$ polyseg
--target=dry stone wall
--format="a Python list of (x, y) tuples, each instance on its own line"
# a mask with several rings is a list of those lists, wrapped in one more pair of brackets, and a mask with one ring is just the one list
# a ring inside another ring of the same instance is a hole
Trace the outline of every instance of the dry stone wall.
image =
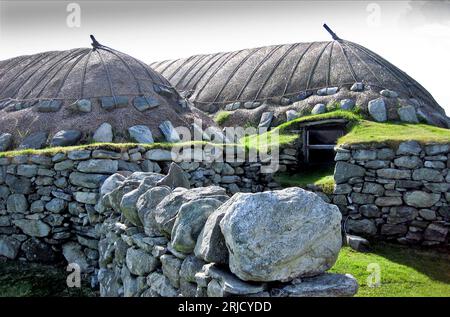
[(341, 146), (336, 149), (335, 188), (334, 193), (331, 198), (334, 204), (338, 205), (344, 216), (345, 229), (350, 233), (386, 240), (395, 240), (402, 243), (411, 244), (419, 244), (424, 246), (445, 245), (449, 243), (450, 212), (450, 144), (434, 144), (422, 145), (415, 141), (401, 142), (398, 146), (389, 146), (381, 144)]

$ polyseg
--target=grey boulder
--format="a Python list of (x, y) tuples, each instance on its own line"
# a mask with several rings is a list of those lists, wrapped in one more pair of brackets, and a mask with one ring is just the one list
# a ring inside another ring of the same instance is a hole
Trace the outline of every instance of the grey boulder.
[(317, 275), (327, 270), (335, 263), (342, 243), (341, 232), (341, 214), (337, 206), (325, 203), (317, 194), (296, 187), (283, 190), (266, 192), (254, 194), (245, 194), (239, 193), (235, 195), (220, 208), (226, 209), (225, 215), (219, 224), (224, 235), (229, 254), (229, 264), (231, 271), (241, 279), (247, 281), (288, 281), (297, 277)]
[(51, 144), (51, 146), (67, 146), (76, 145), (80, 140), (82, 136), (81, 132), (77, 130), (63, 130), (58, 132), (57, 132), (52, 139)]

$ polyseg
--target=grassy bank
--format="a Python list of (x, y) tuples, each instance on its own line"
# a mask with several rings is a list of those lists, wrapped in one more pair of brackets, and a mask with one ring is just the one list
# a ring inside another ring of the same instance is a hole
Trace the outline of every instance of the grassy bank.
[(332, 193), (334, 188), (334, 179), (333, 175), (334, 171), (334, 166), (324, 166), (320, 167), (316, 167), (309, 169), (302, 170), (295, 174), (289, 173), (280, 173), (275, 175), (274, 178), (282, 187), (291, 187), (296, 186), (304, 188), (307, 185), (311, 184), (316, 185), (322, 188), (325, 193)]
[[(450, 297), (450, 255), (431, 251), (422, 251), (404, 246), (385, 244), (373, 246), (373, 250), (369, 253), (363, 253), (357, 252), (347, 247), (343, 248), (335, 265), (330, 271), (340, 273), (351, 273), (358, 281), (360, 286), (357, 296), (370, 297)], [(381, 284), (377, 287), (369, 287), (367, 281), (371, 272), (367, 271), (368, 265), (372, 263), (378, 264), (380, 268)]]

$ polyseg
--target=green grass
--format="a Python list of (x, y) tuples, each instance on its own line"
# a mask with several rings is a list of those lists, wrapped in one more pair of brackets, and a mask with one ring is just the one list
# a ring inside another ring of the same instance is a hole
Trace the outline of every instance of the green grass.
[[(422, 251), (410, 247), (386, 244), (380, 244), (374, 246), (370, 253), (363, 253), (357, 252), (347, 247), (343, 247), (335, 265), (330, 271), (337, 273), (350, 273), (358, 280), (360, 288), (356, 296), (371, 297), (450, 297), (450, 256), (446, 254), (429, 251)], [(369, 287), (367, 281), (371, 272), (367, 271), (367, 267), (371, 263), (379, 264), (381, 281), (380, 286), (376, 287)]]
[(214, 119), (214, 120), (218, 125), (222, 125), (222, 124), (226, 123), (226, 122), (229, 118), (231, 114), (231, 112), (227, 111), (221, 111), (219, 112), (218, 112)]
[(4, 262), (0, 262), (0, 297), (27, 297), (31, 296), (36, 297), (67, 297), (71, 296), (82, 297), (89, 297), (96, 296), (96, 292), (86, 283), (82, 283), (81, 288), (69, 288), (66, 283), (67, 273), (63, 267), (14, 261), (8, 261)]
[(295, 174), (284, 173), (280, 173), (274, 176), (275, 181), (277, 181), (281, 186), (286, 187), (294, 187), (292, 186), (304, 187), (307, 185), (312, 184), (316, 185), (322, 188), (325, 193), (330, 194), (333, 192), (335, 182), (333, 176), (334, 170), (334, 166), (327, 166), (325, 167), (321, 167), (303, 170)]
[(267, 132), (262, 134), (246, 136), (241, 139), (240, 142), (244, 147), (249, 148), (265, 149), (271, 146), (278, 145), (282, 147), (292, 144), (300, 136), (297, 134), (290, 134), (288, 130), (297, 124), (315, 121), (331, 119), (345, 119), (351, 122), (355, 122), (361, 120), (361, 116), (349, 111), (338, 110), (322, 114), (304, 116), (282, 124)]
[(446, 129), (424, 124), (388, 123), (380, 123), (362, 120), (355, 123), (348, 133), (338, 140), (338, 144), (379, 143), (397, 144), (398, 143), (409, 140), (414, 140), (423, 143), (428, 143), (432, 142), (441, 143), (446, 143), (450, 142), (450, 129)]

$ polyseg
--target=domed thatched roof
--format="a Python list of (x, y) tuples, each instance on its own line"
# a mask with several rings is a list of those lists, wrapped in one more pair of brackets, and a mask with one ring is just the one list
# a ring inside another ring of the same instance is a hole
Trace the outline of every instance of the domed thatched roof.
[(330, 87), (349, 88), (356, 82), (361, 82), (370, 89), (379, 91), (383, 89), (395, 90), (402, 98), (413, 98), (429, 112), (435, 112), (445, 116), (444, 110), (440, 107), (427, 90), (404, 72), (375, 53), (358, 44), (338, 38), (334, 33), (334, 40), (326, 42), (299, 43), (261, 47), (230, 52), (205, 55), (197, 55), (186, 58), (152, 63), (150, 66), (167, 78), (178, 91), (189, 91), (190, 99), (202, 110), (214, 112), (228, 104), (238, 102), (261, 102), (283, 98), (288, 98), (292, 101), (302, 100), (301, 95), (309, 92), (314, 93), (321, 88)]
[(81, 48), (64, 51), (52, 51), (0, 61), (0, 133), (11, 133), (17, 146), (25, 136), (39, 132), (46, 132), (50, 137), (61, 130), (79, 130), (84, 134), (84, 138), (88, 140), (99, 126), (105, 122), (110, 124), (115, 132), (115, 141), (126, 140), (127, 128), (136, 125), (147, 125), (156, 137), (160, 136), (159, 126), (163, 121), (170, 120), (174, 126), (189, 126), (193, 119), (198, 116), (186, 103), (166, 79), (142, 62), (130, 56), (100, 44), (93, 38), (93, 49)]

